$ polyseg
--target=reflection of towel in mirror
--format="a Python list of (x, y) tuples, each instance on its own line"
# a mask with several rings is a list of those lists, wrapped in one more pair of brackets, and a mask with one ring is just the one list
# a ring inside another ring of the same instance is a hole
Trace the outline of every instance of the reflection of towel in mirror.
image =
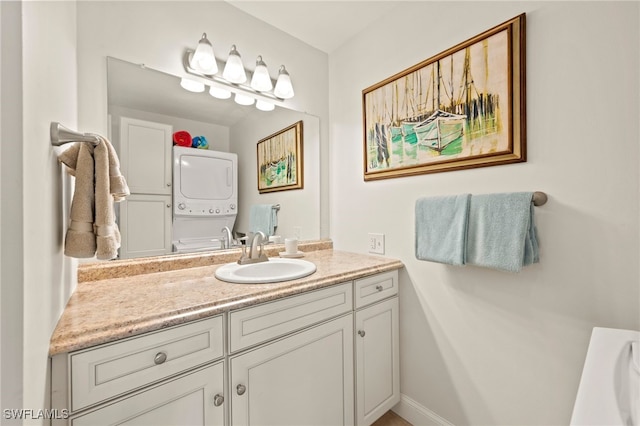
[(260, 204), (258, 205), (252, 205), (250, 211), (250, 232), (255, 233), (259, 231), (263, 232), (267, 237), (275, 234), (275, 229), (277, 226), (277, 212), (273, 204)]
[(70, 211), (71, 221), (65, 240), (65, 255), (72, 257), (83, 258), (96, 256), (100, 260), (117, 258), (117, 250), (120, 246), (120, 234), (115, 219), (113, 208), (113, 202), (121, 201), (130, 193), (127, 184), (119, 169), (119, 161), (115, 152), (109, 141), (102, 137), (98, 136), (100, 143), (95, 147), (87, 143), (76, 143), (58, 156), (59, 160), (69, 167), (69, 174), (76, 176), (76, 186)]

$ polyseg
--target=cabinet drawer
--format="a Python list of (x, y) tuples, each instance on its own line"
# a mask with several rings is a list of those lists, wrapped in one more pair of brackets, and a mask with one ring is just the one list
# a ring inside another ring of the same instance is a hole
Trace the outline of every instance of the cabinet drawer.
[(398, 271), (394, 270), (386, 273), (379, 274), (369, 277), (356, 280), (354, 285), (355, 309), (359, 308), (391, 296), (398, 293)]
[(70, 354), (71, 394), (71, 409), (75, 411), (109, 398), (113, 397), (210, 361), (220, 358), (224, 355), (223, 322), (222, 315), (208, 319), (169, 329), (75, 353)]
[(236, 311), (231, 312), (229, 318), (229, 345), (231, 353), (292, 332), (350, 311), (353, 303), (351, 282), (327, 288)]

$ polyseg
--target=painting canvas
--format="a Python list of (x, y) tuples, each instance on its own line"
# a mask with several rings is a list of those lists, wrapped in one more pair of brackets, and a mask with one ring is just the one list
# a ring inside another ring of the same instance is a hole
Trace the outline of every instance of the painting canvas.
[(381, 82), (363, 91), (364, 143), (364, 179), (369, 180), (526, 161), (525, 104), (525, 14), (510, 20)]
[(259, 141), (257, 145), (258, 189), (261, 193), (303, 188), (303, 166), (302, 162), (303, 130), (303, 122), (300, 121)]

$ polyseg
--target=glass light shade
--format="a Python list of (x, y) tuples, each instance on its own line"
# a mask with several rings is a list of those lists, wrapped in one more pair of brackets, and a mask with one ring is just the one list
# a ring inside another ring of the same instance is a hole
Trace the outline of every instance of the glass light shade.
[(271, 103), (261, 100), (257, 100), (256, 104), (256, 108), (263, 111), (271, 111), (275, 109), (275, 105)]
[(270, 91), (273, 87), (271, 79), (266, 65), (261, 56), (258, 56), (256, 63), (256, 67), (253, 74), (251, 81), (251, 87), (258, 91)]
[(241, 105), (252, 105), (255, 101), (255, 99), (249, 96), (243, 94), (237, 93), (234, 98), (235, 102)]
[(289, 74), (283, 64), (280, 68), (278, 77), (274, 91), (274, 95), (280, 98), (284, 99), (288, 99), (294, 97), (294, 92)]
[(196, 49), (191, 56), (189, 64), (191, 68), (204, 74), (212, 75), (218, 72), (218, 69), (212, 45), (207, 38), (204, 32), (200, 40)]
[(245, 83), (247, 79), (245, 70), (240, 55), (237, 51), (235, 45), (232, 46), (230, 53), (223, 71), (223, 78), (232, 83), (239, 84)]
[(180, 84), (182, 88), (189, 91), (198, 93), (204, 91), (205, 87), (204, 83), (199, 82), (192, 80), (184, 78), (182, 78)]
[(210, 95), (216, 98), (221, 99), (229, 99), (231, 96), (231, 92), (225, 89), (220, 88), (211, 86), (209, 92)]

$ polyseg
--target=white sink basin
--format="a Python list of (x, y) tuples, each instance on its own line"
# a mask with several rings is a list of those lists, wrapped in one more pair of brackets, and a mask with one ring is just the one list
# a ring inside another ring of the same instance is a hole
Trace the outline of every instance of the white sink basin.
[(298, 279), (313, 274), (316, 270), (316, 265), (311, 262), (299, 259), (281, 258), (270, 258), (269, 261), (250, 264), (241, 265), (235, 262), (226, 264), (218, 268), (215, 272), (215, 277), (220, 280), (235, 283), (253, 284), (266, 283), (272, 283)]

